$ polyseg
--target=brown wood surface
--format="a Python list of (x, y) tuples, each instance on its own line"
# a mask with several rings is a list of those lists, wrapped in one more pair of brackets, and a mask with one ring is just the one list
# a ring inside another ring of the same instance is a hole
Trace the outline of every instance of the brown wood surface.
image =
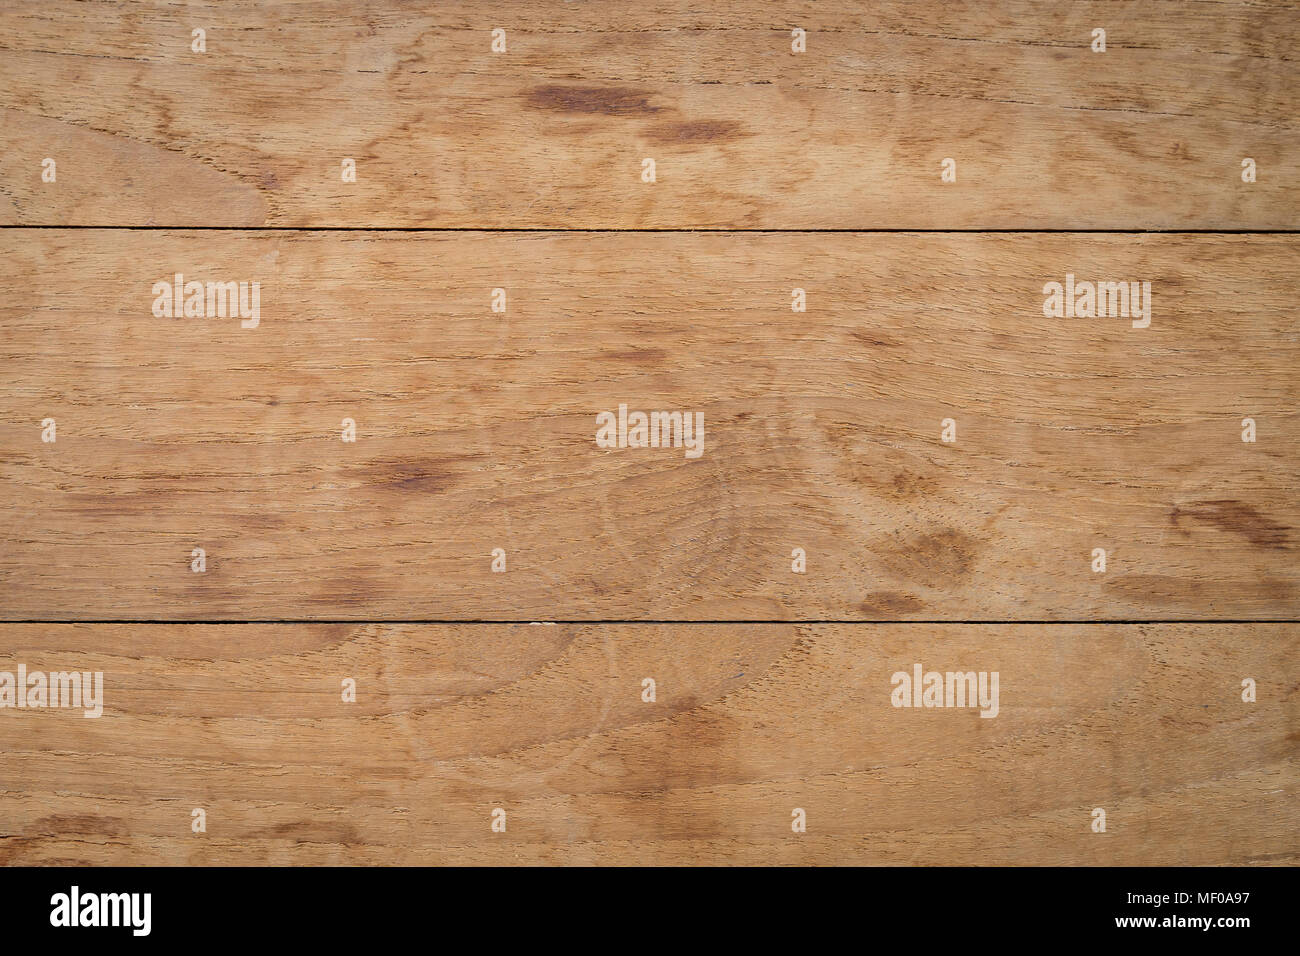
[[(1296, 228), (1297, 214), (1300, 19), (1290, 2), (963, 2), (903, 0), (866, 4), (667, 0), (650, 4), (474, 0), (449, 4), (386, 2), (76, 2), (69, 0), (10, 0), (0, 10), (0, 223), (101, 225), (870, 228)], [(807, 30), (807, 53), (791, 53), (791, 30)], [(491, 53), (492, 29), (506, 30), (507, 53)], [(656, 159), (657, 182), (641, 183), (641, 162)], [(1093, 28), (1107, 30), (1107, 52), (1091, 51)], [(1242, 183), (1241, 161), (1256, 160), (1258, 181)], [(945, 157), (957, 162), (957, 182), (940, 181)], [(46, 156), (57, 161), (56, 183), (40, 179)], [(357, 161), (357, 182), (343, 183), (344, 157)], [(206, 53), (191, 50), (194, 28), (206, 30)]]
[[(1294, 313), (1300, 246), (1295, 237), (317, 233), (235, 234), (41, 230), (6, 232), (0, 310), (6, 376), (0, 384), (0, 574), (6, 619), (1002, 620), (1295, 618), (1297, 604), (1300, 348)], [(1120, 318), (1044, 318), (1042, 284), (1067, 274), (1151, 280), (1151, 327)], [(151, 285), (174, 275), (263, 282), (260, 327), (245, 330), (235, 318), (154, 318)], [(597, 412), (634, 409), (700, 411), (705, 419), (704, 455), (688, 460), (682, 448), (602, 449), (595, 442)], [(791, 288), (807, 289), (808, 312), (791, 312)], [(507, 313), (490, 311), (494, 287), (507, 288)], [(207, 550), (207, 572), (191, 572), (191, 549)], [(792, 573), (792, 549), (807, 551), (807, 573)], [(1109, 552), (1105, 574), (1090, 569), (1095, 547)], [(1244, 416), (1257, 421), (1257, 442), (1241, 441)], [(357, 421), (358, 441), (341, 441), (343, 418)], [(957, 421), (957, 442), (940, 441), (944, 418)], [(507, 551), (506, 573), (492, 573), (492, 549)], [(41, 443), (44, 419), (57, 421), (57, 442)]]
[[(1297, 625), (178, 625), (8, 625), (0, 626), (6, 651), (0, 666), (104, 671), (106, 711), (96, 720), (71, 710), (5, 711), (0, 719), (1, 860), (7, 863), (507, 863), (1294, 864), (1300, 856), (1295, 739), (1300, 726), (1294, 666), (1300, 647)], [(891, 674), (917, 663), (936, 670), (999, 671), (1001, 709), (991, 720), (970, 709), (905, 709), (890, 705)], [(357, 679), (357, 703), (340, 701), (344, 676)], [(1258, 701), (1242, 702), (1241, 681), (1257, 680)], [(206, 811), (207, 833), (190, 831), (194, 808)], [(807, 812), (807, 833), (790, 830), (795, 807)], [(657, 681), (656, 702), (640, 699), (644, 677)], [(1091, 831), (1092, 810), (1106, 810), (1106, 833)], [(495, 807), (507, 811), (505, 833), (489, 828)]]
[[(0, 707), (0, 864), (507, 864), (1294, 865), (1300, 862), (1300, 560), (1300, 136), (1300, 17), (1293, 2), (1031, 2), (541, 2), (14, 0), (0, 4), (0, 704), (7, 672), (103, 671), (105, 711)], [(601, 448), (595, 416), (620, 406), (704, 415), (704, 450)], [(924, 670), (999, 673), (999, 709), (892, 707), (892, 674)], [(1150, 281), (1152, 320), (1044, 316), (1044, 283)], [(154, 316), (154, 282), (259, 282), (261, 320)]]

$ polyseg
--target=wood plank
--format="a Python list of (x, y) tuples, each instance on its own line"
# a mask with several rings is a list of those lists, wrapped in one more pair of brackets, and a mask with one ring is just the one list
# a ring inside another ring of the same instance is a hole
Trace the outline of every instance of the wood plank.
[[(1260, 236), (194, 233), (35, 230), (4, 234), (0, 408), (0, 581), (5, 619), (872, 620), (1292, 619), (1296, 616), (1300, 357), (1293, 305), (1300, 277), (1300, 238)], [(152, 285), (177, 273), (202, 281), (261, 281), (260, 325), (244, 330), (238, 318), (154, 318)], [(1043, 285), (1066, 276), (1151, 280), (1149, 328), (1125, 318), (1045, 318)], [(703, 415), (704, 449), (598, 447), (598, 415), (620, 407)], [(808, 312), (791, 312), (791, 288), (807, 290)], [(492, 289), (506, 288), (506, 313), (491, 312)], [(1105, 573), (1091, 570), (1094, 547), (1109, 552)], [(1242, 442), (1243, 418), (1257, 422), (1257, 442)], [(956, 443), (941, 441), (943, 419), (957, 423)], [(357, 422), (357, 442), (342, 441), (343, 419)], [(206, 550), (206, 571), (192, 571), (192, 549)], [(806, 573), (793, 572), (793, 549), (807, 552)], [(495, 548), (506, 552), (506, 573), (492, 572)], [(55, 443), (42, 442), (45, 419), (56, 421)]]
[[(1296, 228), (1298, 221), (1300, 81), (1300, 23), (1290, 2), (1078, 2), (903, 0), (770, 5), (751, 0), (613, 5), (475, 0), (430, 9), (396, 1), (211, 3), (28, 1), (0, 6), (0, 223), (297, 226), (916, 228)], [(491, 53), (492, 29), (506, 30), (506, 54)], [(807, 30), (807, 53), (792, 53), (794, 27)], [(941, 182), (943, 159), (956, 160), (957, 182)], [(656, 183), (640, 181), (644, 158), (656, 160)], [(357, 162), (357, 182), (342, 182), (342, 159)], [(1257, 162), (1257, 182), (1242, 182), (1243, 158)], [(1094, 28), (1107, 30), (1106, 52), (1091, 50)], [(47, 156), (58, 163), (55, 183), (40, 178)], [(192, 51), (194, 28), (206, 30), (206, 53)]]
[[(457, 863), (1294, 864), (1300, 861), (1295, 741), (1300, 630), (1296, 625), (237, 625), (9, 625), (0, 626), (0, 669), (103, 671), (103, 715), (94, 720), (67, 709), (0, 709), (0, 861), (9, 864)], [(985, 720), (976, 708), (893, 707), (894, 674), (918, 663), (928, 670), (999, 673), (997, 716)], [(357, 679), (357, 702), (341, 701), (341, 680)], [(206, 833), (190, 830), (194, 808), (206, 810)], [(790, 829), (796, 806), (807, 813), (807, 833)], [(1256, 680), (1256, 702), (1242, 702), (1242, 679)], [(489, 828), (495, 807), (506, 810), (505, 833)], [(1106, 811), (1106, 832), (1092, 832), (1093, 809)], [(642, 700), (645, 677), (655, 679), (655, 702)]]

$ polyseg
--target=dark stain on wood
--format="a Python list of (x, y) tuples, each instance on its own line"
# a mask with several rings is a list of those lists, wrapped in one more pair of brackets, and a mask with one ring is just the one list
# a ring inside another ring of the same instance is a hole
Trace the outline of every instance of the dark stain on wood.
[(974, 568), (976, 553), (980, 547), (978, 539), (955, 529), (945, 529), (934, 533), (913, 535), (896, 544), (882, 542), (878, 548), (882, 563), (891, 573), (896, 574), (906, 581), (941, 587), (956, 578), (970, 574)]
[(893, 498), (911, 498), (935, 493), (937, 483), (932, 478), (909, 472), (900, 471), (895, 473), (890, 482), (889, 487)]
[(533, 109), (570, 113), (624, 116), (652, 115), (661, 112), (661, 108), (651, 104), (647, 93), (635, 89), (612, 87), (587, 87), (547, 85), (534, 88), (528, 92), (524, 99), (527, 106)]
[(1184, 517), (1212, 525), (1224, 531), (1240, 534), (1256, 547), (1283, 548), (1288, 547), (1290, 527), (1280, 523), (1262, 514), (1252, 506), (1238, 500), (1221, 499), (1194, 502), (1186, 506), (1174, 506), (1170, 513), (1170, 523), (1181, 530), (1180, 520)]
[(444, 492), (456, 482), (456, 476), (437, 462), (395, 461), (378, 463), (360, 468), (355, 472), (364, 483), (382, 485), (404, 492), (437, 494)]
[(733, 141), (748, 135), (740, 123), (727, 120), (699, 120), (661, 123), (650, 127), (647, 131), (648, 137), (659, 143), (672, 144), (707, 144)]
[(977, 542), (974, 538), (955, 529), (946, 529), (934, 534), (923, 534), (910, 539), (907, 550), (926, 561), (928, 565), (946, 574), (961, 575), (969, 573), (973, 568)]
[(55, 814), (38, 819), (34, 822), (33, 829), (42, 834), (75, 834), (81, 837), (88, 835), (114, 837), (126, 837), (131, 835), (131, 829), (126, 820), (116, 817), (110, 817), (87, 814)]
[(276, 825), (266, 830), (257, 832), (256, 836), (263, 837), (291, 839), (299, 843), (319, 843), (353, 845), (361, 843), (359, 831), (351, 823), (311, 820), (307, 820), (300, 823), (288, 823)]

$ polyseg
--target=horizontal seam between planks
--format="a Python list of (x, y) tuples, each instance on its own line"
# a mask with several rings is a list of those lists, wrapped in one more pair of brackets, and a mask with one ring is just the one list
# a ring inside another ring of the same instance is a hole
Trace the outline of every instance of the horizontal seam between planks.
[(673, 233), (836, 234), (1020, 234), (1195, 235), (1242, 235), (1285, 236), (1300, 235), (1300, 229), (1140, 229), (966, 228), (944, 229), (918, 228), (741, 228), (719, 227), (635, 227), (621, 228), (549, 227), (480, 227), (354, 226), (152, 226), (130, 225), (53, 225), (14, 224), (0, 226), (0, 230), (125, 231), (306, 232), (387, 232), (454, 233), (473, 232), (496, 233)]
[(440, 625), (543, 624), (610, 625), (637, 624), (660, 625), (699, 624), (714, 625), (736, 624), (749, 625), (858, 625), (862, 624), (973, 625), (1003, 626), (1016, 625), (1136, 625), (1159, 624), (1300, 624), (1300, 619), (1261, 618), (1059, 619), (747, 619), (554, 619), (548, 620), (498, 619), (301, 618), (254, 619), (184, 618), (88, 619), (65, 618), (0, 620), (0, 625), (75, 624), (101, 625), (106, 624), (148, 625), (153, 624), (383, 624)]

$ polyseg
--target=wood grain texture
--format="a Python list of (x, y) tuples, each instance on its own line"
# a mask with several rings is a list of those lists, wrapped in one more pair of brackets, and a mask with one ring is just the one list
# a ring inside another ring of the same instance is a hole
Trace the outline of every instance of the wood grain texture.
[[(103, 671), (105, 712), (0, 707), (0, 864), (501, 864), (1300, 865), (1300, 325), (1300, 234), (1300, 170), (1300, 22), (1293, 2), (1033, 2), (537, 2), (23, 0), (0, 7), (0, 705), (7, 671)], [(1043, 315), (1044, 283), (1149, 281), (1152, 322)], [(620, 408), (702, 414), (705, 449), (600, 447), (596, 415)], [(998, 711), (892, 706), (893, 673), (997, 672)], [(156, 281), (259, 282), (260, 319), (155, 316)]]
[[(434, 5), (382, 2), (79, 3), (69, 0), (29, 0), (0, 6), (0, 222), (34, 224), (296, 226), (919, 228), (1296, 228), (1297, 222), (1300, 20), (1289, 2), (952, 2), (948, 0), (766, 4), (753, 0), (608, 4), (489, 0)], [(791, 53), (793, 27), (808, 30), (807, 53)], [(57, 158), (57, 182), (41, 182), (43, 158)], [(342, 158), (357, 160), (357, 182), (341, 182)], [(657, 183), (641, 183), (641, 161), (656, 159)], [(494, 28), (506, 30), (508, 53), (490, 52)], [(941, 183), (940, 163), (956, 159), (957, 183)], [(206, 29), (206, 53), (191, 52), (191, 30)], [(1242, 183), (1241, 161), (1257, 161), (1258, 182)], [(1106, 53), (1089, 49), (1096, 27), (1107, 29)]]
[[(0, 574), (6, 619), (863, 620), (1291, 619), (1296, 615), (1300, 356), (1294, 311), (1300, 244), (1294, 237), (1192, 236), (617, 234), (157, 233), (53, 230), (6, 233), (0, 303), (5, 376), (0, 386)], [(262, 281), (261, 326), (246, 331), (233, 318), (154, 318), (152, 284), (177, 272), (199, 279)], [(1044, 318), (1042, 284), (1066, 275), (1152, 281), (1150, 328), (1119, 318)], [(691, 461), (681, 448), (603, 449), (595, 443), (597, 412), (634, 409), (699, 411), (705, 418), (704, 456)], [(791, 288), (807, 289), (808, 312), (791, 313)], [(507, 313), (490, 312), (492, 288), (507, 288)], [(1094, 547), (1110, 553), (1105, 574), (1089, 568)], [(1244, 416), (1257, 420), (1258, 442), (1240, 440)], [(193, 548), (207, 549), (207, 572), (190, 571)], [(57, 443), (41, 443), (44, 418), (57, 420)], [(807, 573), (792, 573), (792, 549), (806, 549)], [(507, 551), (507, 573), (491, 572), (491, 551)], [(953, 418), (958, 441), (940, 442), (941, 420)], [(357, 421), (358, 441), (341, 441), (342, 419)]]
[[(211, 625), (8, 625), (0, 626), (0, 668), (102, 669), (106, 710), (97, 720), (66, 710), (0, 711), (0, 859), (9, 864), (456, 863), (1291, 864), (1300, 860), (1297, 754), (1297, 625)], [(993, 720), (968, 709), (906, 709), (890, 706), (891, 674), (919, 663), (936, 670), (999, 671), (1001, 708)], [(340, 702), (343, 676), (357, 679), (357, 703)], [(191, 810), (206, 809), (207, 833), (191, 833)], [(1242, 678), (1257, 680), (1258, 702), (1241, 701)], [(507, 810), (506, 833), (489, 829), (494, 807)], [(808, 832), (791, 833), (791, 812), (806, 811)], [(1108, 813), (1105, 834), (1090, 829), (1096, 806)], [(647, 675), (658, 683), (655, 703), (640, 699)]]

